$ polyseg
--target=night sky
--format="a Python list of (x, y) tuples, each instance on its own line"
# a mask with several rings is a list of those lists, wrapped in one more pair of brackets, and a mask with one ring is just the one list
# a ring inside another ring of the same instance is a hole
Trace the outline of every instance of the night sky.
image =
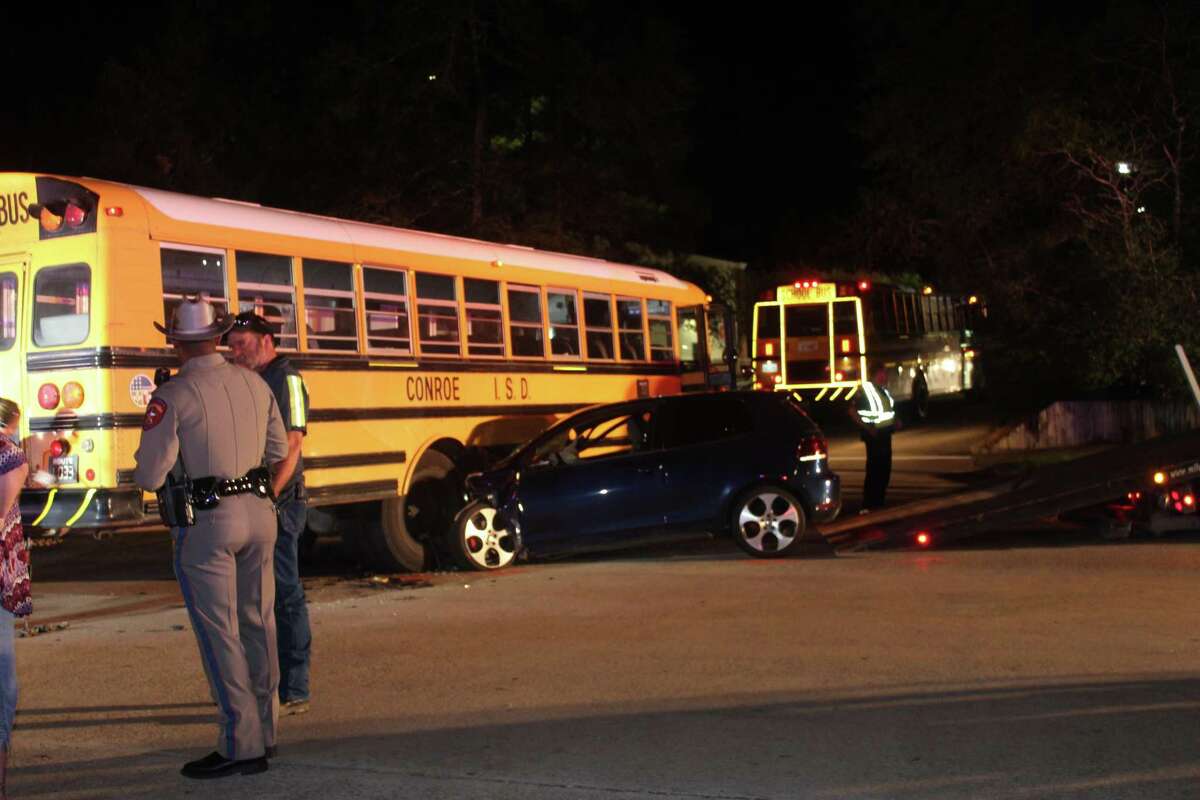
[[(776, 256), (805, 230), (819, 230), (826, 219), (852, 210), (857, 190), (859, 151), (852, 132), (857, 104), (856, 67), (848, 13), (816, 10), (803, 18), (780, 17), (767, 6), (738, 13), (724, 8), (698, 11), (695, 4), (681, 4), (673, 14), (685, 37), (684, 57), (695, 82), (695, 103), (690, 118), (692, 150), (687, 160), (686, 188), (711, 214), (694, 241), (695, 249), (708, 255), (751, 262)], [(128, 61), (140, 43), (157, 34), (162, 21), (113, 4), (57, 4), (53, 14), (25, 8), (11, 63), (26, 65), (19, 72), (10, 68), (5, 94), (9, 120), (0, 136), (0, 169), (29, 169), (79, 174), (87, 169), (89, 131), (81, 126), (77, 111), (95, 95), (97, 71), (106, 60)], [(106, 174), (92, 177), (129, 181), (129, 176)]]

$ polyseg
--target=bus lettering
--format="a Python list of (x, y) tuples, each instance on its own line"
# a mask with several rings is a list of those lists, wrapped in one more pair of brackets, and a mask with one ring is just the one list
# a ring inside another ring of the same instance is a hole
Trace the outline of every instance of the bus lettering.
[(409, 401), (460, 401), (460, 385), (458, 377), (440, 376), (411, 376), (406, 379), (406, 393)]
[(0, 195), (0, 226), (25, 223), (31, 219), (28, 210), (28, 192), (21, 192), (17, 194)]
[(494, 399), (498, 400), (502, 399), (507, 400), (519, 399), (526, 400), (530, 398), (530, 391), (528, 379), (523, 377), (516, 383), (512, 377), (503, 378), (503, 384), (501, 384), (500, 379), (494, 377), (493, 381)]

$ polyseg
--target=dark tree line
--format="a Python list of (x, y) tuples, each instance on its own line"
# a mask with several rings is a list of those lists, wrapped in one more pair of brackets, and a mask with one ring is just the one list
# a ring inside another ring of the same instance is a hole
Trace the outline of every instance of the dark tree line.
[(849, 222), (839, 254), (869, 270), (918, 273), (941, 285), (987, 296), (991, 313), (988, 359), (994, 389), (1035, 399), (1100, 390), (1157, 393), (1183, 385), (1171, 346), (1176, 342), (1200, 346), (1193, 319), (1196, 311), (1200, 206), (1196, 193), (1200, 87), (1200, 28), (1189, 6), (1145, 4), (944, 3), (898, 12), (888, 7), (864, 7), (865, 48), (876, 55), (866, 86), (862, 133), (868, 146), (872, 178), (862, 193), (860, 213)]
[(780, 17), (765, 6), (710, 13), (681, 6), (608, 4), (585, 0), (404, 0), (387, 4), (350, 0), (333, 9), (308, 10), (271, 0), (234, 4), (183, 0), (152, 14), (130, 7), (65, 4), (61, 15), (16, 38), (23, 50), (5, 101), (13, 116), (0, 130), (0, 167), (82, 174), (337, 216), (666, 266), (693, 252), (752, 262), (749, 276), (824, 269), (848, 273), (916, 275), (945, 289), (986, 296), (991, 310), (987, 364), (994, 388), (1039, 397), (1098, 390), (1159, 391), (1180, 385), (1170, 344), (1200, 345), (1193, 329), (1200, 230), (1197, 176), (1200, 28), (1189, 4), (1121, 2), (933, 2), (911, 5), (862, 0), (843, 16)]
[(680, 180), (688, 148), (686, 122), (694, 91), (679, 54), (682, 43), (678, 24), (652, 8), (617, 14), (585, 0), (536, 3), (530, 0), (379, 3), (351, 0), (335, 9), (304, 11), (292, 4), (260, 0), (231, 5), (199, 0), (183, 0), (152, 15), (130, 11), (93, 38), (104, 44), (81, 76), (89, 85), (72, 103), (32, 100), (32, 117), (57, 116), (47, 130), (74, 129), (85, 142), (64, 136), (52, 146), (9, 148), (5, 166), (66, 171), (357, 219), (612, 257), (623, 256), (627, 241), (671, 247), (693, 241), (703, 213)]

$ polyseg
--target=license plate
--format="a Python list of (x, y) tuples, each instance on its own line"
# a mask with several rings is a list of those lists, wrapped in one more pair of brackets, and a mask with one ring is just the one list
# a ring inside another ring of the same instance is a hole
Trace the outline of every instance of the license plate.
[(54, 477), (56, 482), (61, 484), (78, 482), (78, 456), (64, 456), (50, 459), (50, 470)]

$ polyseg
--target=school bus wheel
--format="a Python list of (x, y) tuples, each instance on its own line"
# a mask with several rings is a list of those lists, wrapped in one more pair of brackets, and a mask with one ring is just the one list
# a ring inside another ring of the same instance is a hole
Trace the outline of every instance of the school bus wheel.
[(360, 554), (370, 567), (383, 572), (411, 571), (418, 572), (430, 567), (435, 546), (444, 536), (460, 503), (456, 504), (454, 486), (455, 465), (451, 459), (442, 453), (430, 450), (422, 456), (405, 496), (385, 500), (380, 504), (379, 513), (359, 534)]

